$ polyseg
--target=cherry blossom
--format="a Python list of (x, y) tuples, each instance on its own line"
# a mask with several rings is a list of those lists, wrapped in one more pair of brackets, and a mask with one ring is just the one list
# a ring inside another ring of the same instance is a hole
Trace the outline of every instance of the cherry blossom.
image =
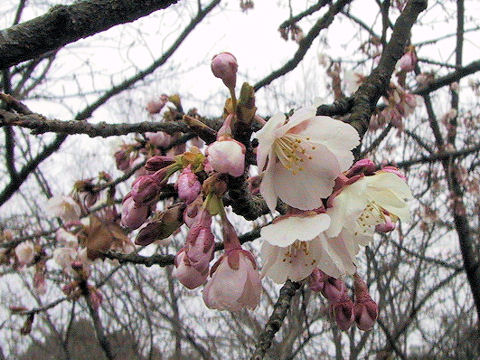
[(290, 206), (303, 210), (309, 210), (322, 207), (322, 199), (330, 195), (335, 183), (335, 179), (342, 171), (346, 171), (353, 162), (353, 156), (350, 150), (359, 144), (359, 136), (353, 127), (340, 121), (324, 116), (315, 116), (315, 108), (303, 108), (295, 112), (285, 125), (285, 116), (281, 113), (273, 116), (256, 135), (259, 142), (257, 150), (257, 163), (260, 170), (264, 170), (260, 191), (271, 211), (276, 208), (277, 197)]
[(81, 209), (79, 205), (75, 201), (72, 197), (66, 196), (54, 196), (47, 201), (46, 210), (53, 215), (60, 217), (63, 221), (67, 222), (78, 221), (81, 214)]
[(262, 288), (260, 279), (253, 256), (247, 251), (241, 249), (229, 250), (221, 257), (212, 269), (212, 277), (208, 282), (203, 291), (203, 298), (206, 304), (209, 308), (221, 310), (238, 311), (244, 308), (254, 309), (259, 304)]
[(267, 276), (277, 283), (283, 283), (288, 279), (295, 281), (299, 281), (309, 276), (316, 267), (328, 275), (337, 278), (347, 274), (353, 274), (356, 270), (355, 265), (343, 241), (334, 241), (326, 236), (325, 232), (330, 225), (330, 217), (325, 214), (315, 214), (298, 215), (282, 217), (272, 224), (261, 229), (261, 237), (264, 241), (262, 245), (261, 254), (264, 264), (261, 274)]
[(412, 197), (411, 191), (405, 181), (387, 168), (387, 171), (380, 171), (371, 176), (364, 176), (359, 180), (345, 187), (331, 202), (332, 207), (326, 210), (332, 220), (332, 224), (326, 233), (331, 238), (342, 238), (353, 256), (360, 250), (359, 245), (366, 246), (371, 240), (377, 225), (387, 224), (379, 229), (390, 228), (389, 221), (396, 222), (399, 218), (403, 221), (409, 221), (410, 217), (408, 202)]

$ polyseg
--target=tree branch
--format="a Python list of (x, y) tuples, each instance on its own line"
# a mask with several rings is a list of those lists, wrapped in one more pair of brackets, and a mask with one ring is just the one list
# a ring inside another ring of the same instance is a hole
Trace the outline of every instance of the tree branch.
[(344, 6), (353, 0), (338, 0), (335, 4), (331, 5), (327, 13), (317, 21), (317, 22), (300, 42), (299, 46), (293, 58), (280, 68), (274, 71), (266, 77), (255, 84), (254, 87), (255, 91), (269, 84), (274, 80), (284, 75), (294, 69), (303, 59), (308, 50), (312, 44), (314, 39), (318, 36), (321, 30), (327, 28), (333, 21), (336, 15), (341, 11)]
[(425, 86), (421, 87), (413, 92), (414, 94), (419, 95), (425, 95), (437, 90), (444, 86), (446, 86), (480, 70), (480, 60), (477, 60), (464, 67), (461, 68), (435, 80), (429, 84)]
[(46, 14), (23, 23), (11, 27), (0, 32), (0, 52), (2, 56), (0, 60), (0, 69), (4, 69), (23, 61), (31, 59), (50, 51), (55, 50), (68, 44), (106, 30), (116, 25), (130, 22), (160, 9), (165, 9), (179, 0), (91, 0), (78, 2), (69, 6), (60, 5), (51, 8)]
[(368, 128), (370, 119), (378, 101), (389, 85), (396, 64), (404, 52), (405, 46), (409, 40), (410, 36), (410, 31), (418, 16), (427, 6), (427, 0), (410, 0), (407, 4), (404, 10), (395, 23), (391, 37), (383, 52), (378, 66), (372, 72), (354, 95), (354, 105), (352, 109), (352, 114), (349, 119), (349, 123), (354, 127), (362, 139)]
[(263, 332), (259, 335), (259, 339), (256, 344), (256, 348), (250, 359), (251, 360), (262, 360), (272, 343), (274, 337), (281, 327), (289, 309), (291, 301), (297, 290), (301, 287), (301, 283), (293, 282), (287, 279), (287, 281), (280, 290), (280, 294), (278, 299), (274, 306), (272, 314), (266, 324)]

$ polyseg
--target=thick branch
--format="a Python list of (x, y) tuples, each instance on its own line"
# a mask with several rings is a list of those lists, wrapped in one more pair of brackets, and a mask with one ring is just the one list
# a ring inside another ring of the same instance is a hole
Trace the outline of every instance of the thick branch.
[(164, 9), (178, 1), (175, 0), (90, 0), (78, 2), (69, 6), (58, 5), (52, 8), (44, 15), (11, 27), (0, 32), (0, 52), (2, 56), (0, 60), (0, 70), (38, 56), (50, 51), (55, 50), (65, 45), (106, 30), (116, 25), (130, 22), (160, 9)]
[(114, 260), (118, 260), (121, 264), (125, 263), (142, 264), (148, 267), (155, 265), (162, 267), (173, 265), (174, 261), (174, 255), (160, 255), (158, 254), (150, 256), (144, 256), (133, 253), (129, 254), (123, 254), (109, 251), (102, 254), (107, 258)]
[(291, 282), (289, 279), (283, 286), (280, 291), (280, 295), (274, 306), (272, 314), (266, 324), (264, 331), (260, 334), (258, 342), (256, 344), (256, 348), (250, 360), (262, 360), (272, 343), (274, 337), (281, 327), (290, 307), (291, 301), (296, 292), (301, 286), (301, 284), (296, 282)]
[(91, 137), (104, 137), (126, 135), (132, 133), (139, 133), (163, 131), (172, 134), (179, 132), (188, 132), (190, 129), (183, 121), (162, 123), (147, 121), (131, 124), (125, 123), (109, 124), (102, 122), (95, 124), (88, 123), (84, 121), (71, 120), (67, 121), (55, 120), (49, 120), (39, 114), (23, 115), (12, 113), (4, 110), (0, 110), (0, 126), (13, 125), (33, 129), (32, 134), (42, 134), (48, 132), (52, 132), (71, 135), (74, 134), (85, 134)]
[(398, 60), (403, 55), (405, 47), (410, 37), (410, 31), (418, 16), (427, 6), (427, 0), (410, 0), (401, 15), (398, 18), (394, 26), (392, 35), (382, 54), (379, 64), (354, 95), (354, 105), (352, 109), (352, 114), (349, 120), (351, 124), (358, 132), (362, 139), (368, 128), (371, 116), (380, 97), (385, 93)]

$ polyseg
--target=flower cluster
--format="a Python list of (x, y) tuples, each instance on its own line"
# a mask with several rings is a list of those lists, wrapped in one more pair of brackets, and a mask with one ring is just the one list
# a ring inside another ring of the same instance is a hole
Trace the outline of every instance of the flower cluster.
[[(128, 192), (124, 195), (120, 212), (115, 205), (115, 187), (118, 182), (106, 173), (76, 182), (71, 197), (53, 197), (48, 204), (49, 212), (64, 222), (56, 234), (57, 247), (50, 255), (34, 242), (26, 241), (18, 245), (13, 253), (17, 267), (36, 266), (35, 287), (40, 290), (45, 287), (45, 263), (51, 257), (70, 281), (62, 290), (72, 297), (88, 291), (92, 307), (99, 306), (103, 298), (98, 290), (87, 284), (93, 260), (113, 255), (107, 251), (133, 252), (135, 248), (130, 239), (134, 237), (136, 245), (144, 246), (167, 239), (186, 227), (184, 242), (176, 248), (173, 274), (188, 290), (203, 286), (203, 299), (207, 307), (220, 310), (237, 311), (245, 308), (254, 309), (259, 305), (262, 289), (261, 278), (267, 277), (280, 285), (288, 280), (299, 282), (308, 281), (312, 290), (321, 292), (329, 302), (332, 315), (340, 328), (346, 330), (355, 322), (361, 330), (371, 330), (379, 311), (357, 271), (357, 254), (371, 242), (375, 232), (391, 232), (399, 221), (409, 221), (408, 200), (412, 198), (404, 176), (394, 167), (379, 168), (368, 159), (355, 162), (352, 150), (360, 145), (359, 135), (352, 126), (340, 120), (324, 116), (316, 116), (316, 108), (301, 108), (286, 115), (282, 113), (275, 114), (267, 121), (256, 115), (254, 89), (245, 82), (236, 98), (238, 60), (227, 52), (214, 56), (211, 63), (212, 74), (223, 82), (231, 95), (224, 105), (221, 125), (209, 127), (194, 109), (185, 114), (178, 95), (163, 95), (147, 104), (146, 109), (153, 122), (158, 115), (168, 130), (171, 122), (180, 121), (201, 137), (206, 144), (174, 132), (147, 132), (130, 144), (122, 144), (114, 155), (117, 168), (125, 173), (123, 179), (133, 178)], [(260, 230), (262, 266), (261, 270), (253, 253), (243, 248), (234, 226), (230, 223), (224, 203), (233, 204), (238, 193), (246, 194), (246, 200), (261, 204), (262, 212), (280, 210), (282, 214)], [(403, 116), (414, 109), (414, 97), (395, 87), (391, 92), (392, 108)], [(353, 301), (345, 284), (347, 276), (352, 276), (355, 290)], [(221, 228), (223, 244), (216, 243), (216, 231)], [(351, 74), (356, 86), (363, 78)], [(256, 162), (259, 170), (251, 171), (250, 166)], [(225, 251), (215, 259), (215, 252), (220, 249)], [(3, 252), (2, 257), (14, 257)]]
[[(225, 104), (222, 127), (216, 132), (190, 115), (183, 117), (190, 126), (215, 135), (204, 151), (194, 146), (176, 155), (166, 153), (160, 144), (154, 151), (136, 150), (147, 155), (145, 165), (138, 174), (123, 202), (121, 224), (133, 230), (138, 229), (136, 244), (144, 246), (175, 234), (184, 223), (189, 229), (184, 243), (175, 256), (174, 276), (187, 288), (194, 289), (204, 285), (203, 300), (209, 308), (234, 311), (244, 308), (254, 308), (259, 304), (262, 287), (259, 279), (265, 275), (280, 285), (287, 280), (302, 281), (309, 279), (311, 287), (321, 291), (330, 303), (332, 314), (341, 329), (347, 329), (355, 320), (359, 329), (368, 330), (373, 326), (378, 310), (357, 273), (357, 256), (362, 248), (372, 241), (374, 232), (392, 232), (399, 220), (409, 221), (408, 200), (412, 198), (404, 176), (392, 167), (379, 168), (368, 159), (355, 162), (352, 150), (360, 144), (359, 135), (353, 127), (339, 120), (324, 116), (317, 116), (315, 108), (301, 108), (287, 116), (281, 113), (274, 115), (267, 121), (258, 117), (248, 85), (243, 85), (240, 100), (235, 95), (237, 60), (231, 53), (223, 53), (213, 57), (211, 65), (213, 74), (224, 82), (231, 96)], [(223, 203), (230, 179), (236, 178), (246, 180), (252, 196), (260, 195), (273, 213), (279, 204), (288, 211), (260, 230), (263, 267), (259, 273), (254, 255), (242, 248), (235, 230), (227, 218)], [(396, 89), (391, 91), (395, 109), (404, 115), (414, 108), (410, 95)], [(225, 253), (215, 261), (215, 236), (213, 230), (216, 215), (220, 216)], [(240, 128), (250, 127), (252, 120), (262, 126), (253, 136), (258, 140), (254, 150), (247, 138), (236, 137)], [(255, 153), (259, 172), (248, 179), (248, 150)], [(355, 302), (349, 297), (343, 279), (346, 275), (355, 277)], [(178, 200), (158, 212), (157, 203), (173, 190)]]

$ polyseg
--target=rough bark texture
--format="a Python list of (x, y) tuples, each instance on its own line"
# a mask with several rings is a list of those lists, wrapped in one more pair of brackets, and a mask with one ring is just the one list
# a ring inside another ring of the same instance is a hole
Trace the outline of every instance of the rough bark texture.
[(47, 52), (55, 50), (67, 44), (103, 31), (119, 24), (127, 23), (149, 14), (157, 10), (166, 8), (179, 0), (86, 0), (67, 6), (60, 5), (52, 8), (44, 15), (11, 27), (0, 32), (0, 69), (4, 69), (23, 61), (34, 58)]

